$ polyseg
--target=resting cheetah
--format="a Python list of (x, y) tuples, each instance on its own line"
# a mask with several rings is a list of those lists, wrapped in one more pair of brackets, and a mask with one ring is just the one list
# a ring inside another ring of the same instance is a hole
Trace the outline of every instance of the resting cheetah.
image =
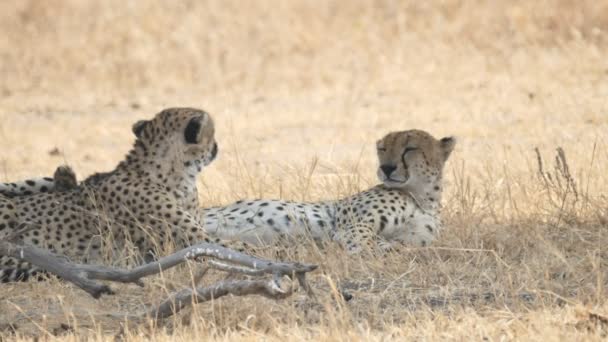
[[(312, 236), (316, 240), (333, 239), (345, 246), (349, 252), (358, 252), (364, 249), (374, 249), (379, 247), (383, 250), (403, 244), (418, 246), (426, 246), (436, 238), (442, 228), (440, 213), (443, 168), (456, 143), (454, 137), (447, 137), (437, 140), (428, 133), (419, 129), (390, 133), (377, 142), (377, 152), (380, 164), (377, 173), (382, 184), (357, 194), (335, 201), (308, 203), (278, 200), (242, 200), (230, 205), (199, 210), (199, 217), (208, 233), (216, 237), (241, 240), (256, 245), (272, 243), (278, 239)], [(69, 172), (65, 174), (56, 171), (55, 177), (63, 176), (65, 187), (69, 187)], [(96, 182), (105, 175), (99, 174), (88, 178), (85, 183)], [(75, 177), (70, 183), (76, 184)]]
[[(204, 111), (190, 108), (171, 108), (158, 113), (153, 119), (140, 121), (132, 125), (136, 138), (133, 148), (114, 170), (88, 184), (61, 191), (46, 192), (40, 187), (41, 192), (32, 194), (14, 194), (13, 199), (0, 194), (0, 237), (10, 234), (18, 225), (27, 224), (31, 229), (20, 235), (24, 243), (40, 246), (85, 262), (96, 262), (102, 259), (103, 251), (120, 254), (132, 242), (142, 257), (171, 238), (178, 245), (186, 245), (193, 241), (209, 241), (194, 210), (199, 208), (196, 184), (196, 177), (217, 155), (218, 149), (214, 136), (214, 125), (210, 116)], [(27, 279), (38, 271), (35, 267), (0, 255), (0, 278), (2, 282)], [(241, 249), (247, 244), (239, 242), (234, 245)]]
[(0, 195), (10, 198), (18, 196), (26, 196), (36, 193), (57, 192), (66, 191), (77, 187), (76, 177), (72, 169), (66, 166), (59, 166), (56, 171), (53, 178), (46, 177), (10, 183), (0, 183)]
[(349, 252), (358, 252), (364, 249), (386, 249), (402, 244), (418, 246), (426, 246), (434, 240), (441, 229), (440, 212), (443, 167), (455, 145), (455, 138), (448, 137), (437, 140), (428, 133), (419, 129), (390, 133), (377, 142), (377, 153), (380, 164), (377, 174), (382, 183), (370, 189), (340, 200), (314, 203), (301, 203), (277, 200), (265, 200), (239, 201), (228, 206), (203, 209), (201, 216), (206, 231), (218, 237), (236, 239), (255, 244), (265, 244), (278, 238), (287, 238), (310, 234), (314, 239), (333, 239), (346, 247)]

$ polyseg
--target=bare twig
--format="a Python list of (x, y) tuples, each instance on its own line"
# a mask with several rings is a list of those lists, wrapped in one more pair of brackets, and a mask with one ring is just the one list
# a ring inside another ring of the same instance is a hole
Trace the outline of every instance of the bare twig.
[(275, 299), (279, 299), (287, 297), (292, 294), (292, 289), (284, 290), (273, 280), (239, 280), (237, 281), (226, 281), (220, 282), (209, 287), (192, 289), (184, 289), (172, 295), (166, 300), (156, 307), (148, 312), (145, 316), (156, 319), (162, 319), (173, 315), (194, 302), (199, 303), (222, 297), (229, 294), (241, 296), (256, 294)]
[(224, 263), (218, 262), (213, 260), (209, 260), (208, 263), (210, 266), (216, 269), (228, 272), (245, 274), (251, 276), (260, 276), (265, 273), (261, 270), (256, 270), (240, 266), (229, 265)]

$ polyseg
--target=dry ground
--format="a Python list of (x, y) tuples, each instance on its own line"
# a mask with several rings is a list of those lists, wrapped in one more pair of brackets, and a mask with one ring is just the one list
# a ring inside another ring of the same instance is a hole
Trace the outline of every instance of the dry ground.
[[(12, 339), (11, 323), (20, 337), (61, 335), (67, 338), (112, 339), (124, 325), (124, 337), (142, 339), (297, 340), (475, 339), (598, 340), (607, 338), (608, 225), (608, 2), (604, 0), (516, 1), (192, 1), (160, 2), (67, 0), (51, 2), (33, 0), (0, 2), (0, 181), (50, 174), (58, 164), (67, 162), (77, 169), (80, 176), (112, 168), (130, 147), (130, 124), (169, 106), (198, 106), (212, 112), (217, 123), (221, 157), (201, 176), (201, 199), (206, 206), (224, 203), (243, 197), (278, 197), (301, 200), (337, 198), (375, 184), (374, 141), (388, 131), (416, 128), (459, 137), (458, 147), (446, 168), (445, 233), (432, 248), (410, 250), (378, 260), (361, 260), (336, 250), (306, 252), (307, 245), (298, 247), (299, 258), (322, 265), (311, 279), (321, 299), (317, 304), (300, 295), (278, 302), (254, 297), (225, 299), (199, 306), (158, 327), (128, 325), (108, 315), (142, 311), (144, 303), (155, 303), (169, 285), (161, 279), (150, 279), (145, 294), (130, 286), (117, 287), (122, 294), (96, 301), (70, 286), (56, 281), (2, 286), (0, 290), (0, 335)], [(554, 166), (557, 147), (564, 149), (571, 178)], [(355, 296), (344, 304), (331, 289), (337, 284)], [(539, 175), (534, 147), (538, 147), (550, 177)], [(184, 269), (169, 274), (180, 284), (188, 283)]]

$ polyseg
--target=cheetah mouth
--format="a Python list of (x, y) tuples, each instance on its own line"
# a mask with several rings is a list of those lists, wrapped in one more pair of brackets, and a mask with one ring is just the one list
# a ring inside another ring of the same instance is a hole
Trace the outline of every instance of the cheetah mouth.
[(397, 178), (393, 177), (386, 177), (385, 175), (381, 175), (380, 180), (386, 185), (390, 187), (402, 187), (408, 182), (409, 178), (410, 177), (401, 177)]
[(409, 174), (406, 169), (405, 174), (401, 173), (398, 174), (394, 173), (389, 176), (382, 170), (378, 168), (377, 175), (379, 180), (388, 187), (396, 187), (394, 188), (404, 187), (410, 179)]
[(406, 183), (407, 183), (407, 179), (403, 180), (399, 180), (391, 178), (387, 178), (382, 182), (389, 184), (393, 184), (402, 185)]

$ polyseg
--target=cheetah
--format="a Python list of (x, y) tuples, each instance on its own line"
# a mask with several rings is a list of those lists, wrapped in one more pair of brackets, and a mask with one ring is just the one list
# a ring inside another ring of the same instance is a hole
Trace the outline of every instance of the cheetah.
[(335, 240), (353, 254), (365, 250), (385, 251), (402, 245), (417, 246), (426, 246), (435, 240), (442, 228), (440, 217), (442, 189), (442, 178), (444, 165), (454, 148), (456, 141), (452, 136), (438, 140), (423, 130), (408, 130), (389, 133), (377, 142), (376, 146), (379, 165), (377, 176), (382, 183), (367, 190), (339, 200), (307, 203), (279, 200), (244, 200), (225, 206), (202, 209), (201, 216), (206, 231), (213, 236), (240, 240), (256, 245), (264, 245), (280, 239), (311, 235), (315, 240)]
[[(455, 138), (447, 137), (437, 140), (427, 132), (420, 130), (407, 130), (389, 133), (377, 142), (376, 147), (379, 164), (377, 175), (382, 183), (367, 190), (339, 200), (305, 203), (282, 200), (241, 200), (229, 205), (198, 209), (198, 216), (208, 234), (217, 238), (238, 240), (257, 246), (273, 244), (280, 240), (311, 236), (317, 241), (335, 240), (351, 253), (357, 253), (363, 250), (377, 250), (384, 251), (403, 245), (424, 247), (433, 242), (442, 230), (440, 215), (441, 205), (443, 168), (456, 144)], [(64, 169), (63, 175), (58, 169), (54, 176), (70, 179), (69, 169)], [(96, 174), (83, 182), (97, 182), (105, 174)], [(65, 188), (76, 185), (76, 178), (64, 182)]]
[[(210, 115), (204, 111), (192, 108), (170, 108), (162, 111), (149, 120), (138, 121), (132, 128), (136, 138), (133, 147), (115, 169), (84, 184), (73, 186), (73, 175), (67, 177), (68, 188), (54, 188), (54, 180), (46, 180), (38, 185), (39, 192), (29, 194), (27, 189), (21, 192), (21, 185), (11, 186), (13, 196), (0, 195), (0, 238), (15, 232), (18, 227), (27, 225), (29, 229), (22, 232), (20, 238), (22, 242), (51, 250), (82, 262), (103, 262), (108, 250), (111, 258), (124, 256), (126, 247), (133, 249), (141, 262), (159, 247), (167, 247), (166, 243), (171, 240), (178, 246), (184, 246), (196, 242), (211, 242), (204, 230), (196, 211), (199, 207), (196, 180), (198, 174), (215, 159), (219, 149), (214, 136), (214, 124)], [(5, 256), (0, 256), (0, 282), (19, 281), (27, 280), (40, 272), (36, 267)], [(60, 168), (54, 179), (61, 180), (68, 170)], [(241, 250), (247, 247), (245, 243), (240, 242), (230, 245)]]
[(55, 172), (53, 178), (45, 177), (10, 183), (0, 183), (0, 196), (4, 196), (6, 198), (11, 198), (19, 196), (27, 196), (35, 193), (58, 192), (66, 191), (77, 187), (77, 183), (75, 174), (71, 168), (67, 166), (59, 166)]

